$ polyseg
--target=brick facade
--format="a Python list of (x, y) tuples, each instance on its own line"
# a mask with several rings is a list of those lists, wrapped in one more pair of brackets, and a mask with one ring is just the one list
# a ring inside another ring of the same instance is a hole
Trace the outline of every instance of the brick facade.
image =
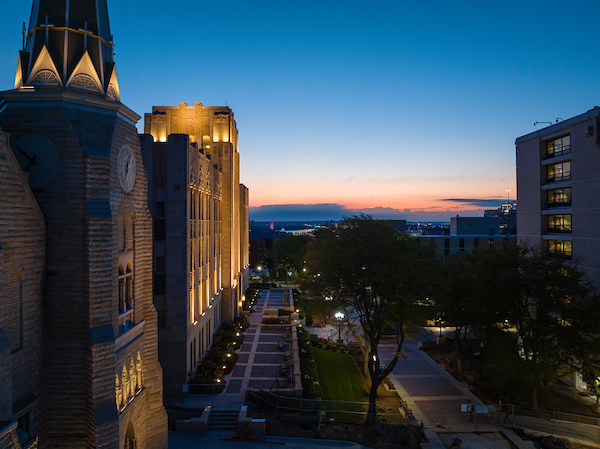
[[(42, 186), (33, 191), (46, 218), (47, 235), (46, 244), (45, 312), (47, 321), (45, 388), (41, 403), (43, 417), (39, 431), (41, 447), (123, 447), (127, 429), (132, 424), (138, 448), (165, 448), (167, 444), (166, 414), (162, 405), (162, 370), (158, 362), (157, 343), (157, 319), (152, 300), (152, 224), (147, 206), (147, 177), (142, 164), (139, 140), (135, 127), (136, 115), (120, 103), (70, 89), (45, 87), (41, 88), (2, 92), (0, 126), (10, 133), (13, 141), (29, 133), (38, 133), (53, 141), (61, 158), (56, 173)], [(125, 366), (136, 365), (139, 357), (142, 365), (142, 386), (131, 394), (130, 401), (117, 410), (118, 389), (115, 381)], [(119, 310), (119, 262), (128, 255), (132, 260), (132, 310), (123, 315)], [(123, 145), (129, 145), (135, 155), (136, 181), (133, 190), (125, 194), (118, 178), (118, 156)], [(122, 216), (128, 217), (128, 226), (123, 226)]]

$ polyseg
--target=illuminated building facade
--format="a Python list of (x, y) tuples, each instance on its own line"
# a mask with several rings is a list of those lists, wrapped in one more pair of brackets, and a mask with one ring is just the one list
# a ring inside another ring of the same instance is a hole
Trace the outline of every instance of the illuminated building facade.
[[(152, 293), (152, 220), (147, 207), (147, 174), (143, 164), (139, 136), (135, 126), (140, 117), (120, 102), (120, 93), (114, 60), (106, 0), (34, 0), (24, 48), (20, 51), (14, 89), (0, 93), (0, 126), (10, 137), (2, 148), (2, 167), (12, 160), (18, 162), (11, 175), (0, 177), (2, 226), (22, 223), (13, 234), (0, 232), (0, 247), (4, 252), (3, 269), (12, 272), (9, 282), (0, 284), (3, 311), (0, 347), (10, 341), (12, 368), (2, 358), (1, 392), (5, 394), (6, 369), (12, 369), (12, 415), (2, 414), (39, 439), (39, 447), (167, 448), (167, 419), (162, 400), (162, 370), (158, 360), (158, 328)], [(19, 213), (15, 212), (14, 200), (19, 193), (26, 200)], [(43, 215), (45, 232), (41, 243), (38, 222)], [(31, 380), (32, 388), (25, 393), (22, 382)], [(28, 182), (29, 190), (14, 180), (20, 177)], [(10, 247), (26, 246), (29, 251), (10, 251)], [(43, 335), (37, 352), (30, 348)], [(42, 276), (37, 262), (43, 257)], [(41, 310), (34, 304), (39, 293)]]
[(600, 236), (597, 229), (600, 219), (600, 180), (597, 175), (600, 164), (600, 142), (598, 130), (600, 109), (596, 107), (585, 113), (520, 137), (516, 139), (517, 185), (517, 197), (518, 201), (517, 218), (518, 240), (540, 246), (542, 251), (557, 254), (569, 259), (575, 259), (595, 283), (600, 287)]
[(181, 391), (182, 385), (187, 384), (196, 367), (212, 343), (212, 335), (222, 322), (229, 322), (236, 318), (241, 310), (244, 291), (248, 287), (249, 253), (248, 189), (239, 182), (238, 132), (233, 112), (228, 107), (206, 107), (197, 102), (193, 107), (182, 103), (177, 107), (153, 107), (153, 112), (145, 115), (145, 134), (142, 138), (142, 148), (145, 164), (151, 174), (149, 189), (149, 205), (154, 221), (155, 236), (154, 249), (154, 276), (155, 280), (154, 301), (159, 314), (159, 351), (161, 363), (170, 368), (165, 373), (165, 392)]

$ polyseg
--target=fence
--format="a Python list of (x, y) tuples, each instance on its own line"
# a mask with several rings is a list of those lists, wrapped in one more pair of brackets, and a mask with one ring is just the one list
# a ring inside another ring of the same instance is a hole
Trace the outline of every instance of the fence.
[(600, 443), (600, 418), (556, 411), (541, 410), (537, 410), (527, 407), (512, 405), (508, 406), (502, 405), (503, 409), (510, 407), (512, 415), (512, 421), (511, 425), (515, 427), (543, 432), (561, 436), (585, 440), (597, 443)]
[[(257, 385), (251, 384), (246, 393), (246, 403), (255, 407), (270, 415), (305, 420), (332, 420), (340, 422), (362, 422), (366, 417), (368, 410), (368, 402), (337, 401), (280, 396)], [(405, 416), (398, 403), (391, 403), (377, 402), (377, 416), (386, 420), (398, 419)]]

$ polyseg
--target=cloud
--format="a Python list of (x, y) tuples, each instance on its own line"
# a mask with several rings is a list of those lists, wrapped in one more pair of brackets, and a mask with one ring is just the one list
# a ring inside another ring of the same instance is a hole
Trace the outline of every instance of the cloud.
[(257, 207), (250, 207), (249, 211), (251, 220), (260, 221), (327, 221), (332, 220), (336, 221), (341, 219), (345, 216), (352, 214), (340, 204), (323, 203), (321, 204), (294, 204), (272, 205), (265, 205)]
[(504, 202), (504, 200), (500, 198), (494, 199), (464, 199), (452, 198), (450, 199), (441, 199), (441, 201), (450, 202), (454, 202), (477, 207), (494, 208), (500, 207)]
[[(422, 210), (408, 209), (400, 210), (388, 207), (380, 207), (357, 209), (349, 209), (340, 204), (332, 203), (322, 203), (320, 204), (295, 204), (265, 205), (257, 207), (250, 207), (250, 219), (256, 221), (338, 221), (346, 217), (364, 213), (380, 219), (405, 219), (409, 221), (425, 221), (448, 222), (451, 216), (457, 212), (448, 210), (444, 211), (438, 205)], [(461, 216), (481, 216), (482, 212), (475, 204), (472, 210), (460, 210)], [(473, 201), (463, 201), (472, 205)]]

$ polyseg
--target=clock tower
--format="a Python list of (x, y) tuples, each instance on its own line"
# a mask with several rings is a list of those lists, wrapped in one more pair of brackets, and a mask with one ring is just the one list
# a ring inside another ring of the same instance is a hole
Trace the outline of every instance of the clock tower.
[(143, 164), (136, 124), (140, 117), (120, 102), (120, 92), (113, 52), (106, 0), (34, 0), (24, 48), (19, 52), (14, 89), (0, 92), (0, 127), (10, 134), (10, 144), (46, 220), (46, 263), (43, 304), (45, 320), (42, 329), (45, 335), (43, 384), (36, 418), (40, 447), (167, 448), (167, 418), (162, 402), (162, 370), (158, 361), (157, 336), (157, 316), (152, 297), (152, 222), (147, 206), (148, 177)]

